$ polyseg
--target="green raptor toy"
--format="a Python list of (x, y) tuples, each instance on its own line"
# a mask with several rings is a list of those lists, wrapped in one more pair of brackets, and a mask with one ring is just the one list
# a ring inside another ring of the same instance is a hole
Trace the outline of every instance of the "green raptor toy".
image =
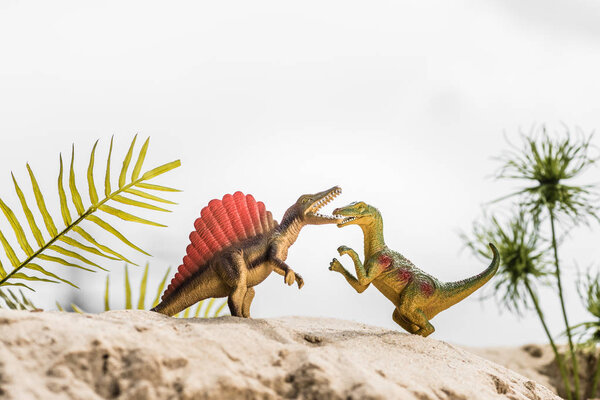
[(403, 256), (387, 247), (383, 237), (383, 222), (380, 212), (374, 207), (362, 202), (356, 202), (333, 211), (333, 215), (346, 217), (337, 226), (359, 225), (364, 235), (364, 265), (354, 250), (346, 246), (340, 246), (337, 252), (341, 255), (348, 254), (354, 262), (357, 278), (348, 272), (336, 258), (331, 261), (329, 269), (341, 273), (352, 287), (359, 293), (365, 291), (371, 283), (395, 305), (393, 320), (408, 332), (426, 337), (436, 330), (429, 321), (437, 314), (464, 299), (491, 279), (498, 269), (499, 263), (499, 252), (493, 244), (489, 244), (493, 254), (493, 259), (489, 267), (479, 274), (461, 281), (453, 282), (442, 282), (419, 269)]
[(304, 283), (302, 277), (296, 273), (285, 263), (289, 248), (296, 240), (302, 228), (307, 225), (335, 224), (341, 222), (341, 218), (319, 214), (319, 210), (341, 193), (341, 188), (336, 186), (328, 190), (314, 194), (303, 195), (285, 212), (280, 225), (275, 220), (262, 202), (256, 202), (252, 195), (245, 195), (241, 192), (225, 195), (221, 200), (215, 199), (201, 210), (201, 216), (194, 223), (195, 230), (190, 234), (190, 243), (183, 258), (183, 263), (162, 296), (161, 302), (151, 310), (168, 315), (173, 315), (206, 298), (227, 297), (231, 316), (250, 317), (250, 306), (255, 294), (253, 287), (265, 280), (274, 271), (283, 276), (285, 284), (292, 285), (295, 281), (300, 289)]

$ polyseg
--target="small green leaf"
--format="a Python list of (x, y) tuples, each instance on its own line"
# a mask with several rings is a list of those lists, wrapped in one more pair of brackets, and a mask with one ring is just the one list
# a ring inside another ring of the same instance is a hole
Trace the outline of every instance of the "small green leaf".
[(169, 266), (162, 280), (159, 285), (156, 296), (152, 304), (152, 307), (156, 307), (159, 303), (162, 292), (164, 288), (171, 269)]
[(40, 281), (54, 283), (58, 283), (58, 281), (41, 278), (34, 276), (29, 276), (24, 274), (24, 273), (19, 272), (14, 274), (13, 274), (11, 278), (16, 279), (20, 279), (32, 281)]
[(65, 226), (69, 226), (71, 223), (71, 217), (67, 202), (66, 195), (63, 184), (63, 166), (62, 155), (60, 155), (60, 165), (58, 181), (58, 189), (61, 207), (61, 212)]
[(44, 198), (40, 190), (39, 186), (32, 170), (28, 164), (26, 164), (27, 169), (29, 174), (32, 185), (32, 187), (36, 200), (38, 207), (43, 218), (47, 229), (51, 237), (55, 237), (58, 233), (55, 225), (46, 207), (45, 203)]
[(174, 202), (169, 200), (168, 200), (146, 193), (142, 191), (130, 188), (127, 189), (123, 191), (140, 197), (159, 202), (169, 204), (178, 204)]
[(126, 176), (127, 172), (131, 159), (134, 146), (136, 141), (137, 135), (137, 133), (134, 137), (129, 149), (124, 160), (119, 178), (119, 188), (121, 188), (125, 186), (126, 180)]
[(98, 143), (98, 139), (94, 145), (90, 157), (87, 174), (89, 189), (89, 194), (92, 205), (95, 205), (98, 201), (98, 196), (94, 182), (93, 172), (95, 153), (96, 147)]
[(137, 180), (139, 176), (142, 167), (146, 154), (149, 142), (149, 136), (144, 143), (141, 149), (139, 154), (138, 159), (132, 173), (131, 180), (132, 182)]
[(107, 255), (101, 252), (96, 248), (85, 245), (74, 239), (65, 235), (63, 235), (57, 239), (81, 250), (84, 250), (96, 255), (110, 259), (115, 260), (119, 260), (120, 258), (115, 257)]
[(181, 192), (181, 190), (168, 187), (159, 185), (140, 182), (141, 183), (136, 183), (134, 186), (146, 189), (153, 190), (171, 192)]
[(15, 286), (24, 287), (34, 292), (36, 291), (23, 283), (17, 282), (8, 282), (6, 281), (2, 283), (1, 282), (0, 286)]
[(37, 264), (32, 263), (28, 263), (25, 267), (26, 268), (37, 271), (47, 276), (51, 277), (68, 284), (74, 287), (75, 288), (79, 289), (79, 287), (74, 284), (73, 283), (58, 276), (46, 270)]
[(107, 271), (106, 269), (93, 262), (77, 253), (66, 249), (57, 245), (53, 245), (48, 248), (60, 254), (77, 259), (85, 263), (96, 267), (105, 271)]
[(109, 275), (107, 275), (106, 278), (106, 283), (104, 297), (104, 311), (108, 311), (110, 310), (109, 299)]
[(151, 255), (137, 246), (132, 243), (113, 227), (109, 224), (98, 217), (94, 215), (89, 215), (86, 219), (95, 223), (102, 228), (111, 233), (118, 238), (124, 243), (136, 250), (148, 256), (152, 256)]
[(197, 303), (196, 308), (194, 315), (194, 318), (198, 318), (199, 315), (203, 304), (204, 302), (204, 300), (201, 300), (201, 301)]
[(120, 203), (128, 205), (135, 206), (142, 208), (159, 211), (166, 212), (171, 212), (170, 210), (155, 206), (151, 204), (146, 203), (130, 199), (120, 195), (115, 195), (112, 199)]
[(225, 300), (217, 309), (214, 314), (214, 317), (216, 317), (220, 316), (224, 308), (227, 304), (227, 300)]
[(132, 309), (132, 298), (131, 287), (129, 277), (127, 264), (125, 267), (125, 289), (126, 305), (126, 309)]
[(72, 147), (72, 155), (70, 167), (69, 185), (71, 192), (73, 204), (74, 204), (77, 211), (80, 216), (85, 212), (85, 209), (80, 195), (76, 186), (75, 174), (74, 169), (74, 144)]
[(111, 139), (107, 163), (105, 178), (105, 197), (109, 197), (111, 193), (110, 174), (110, 169), (111, 157), (113, 145), (113, 138), (115, 137), (111, 137)]
[(27, 204), (25, 197), (16, 180), (13, 173), (11, 173), (16, 193), (19, 198), (22, 208), (26, 217), (28, 221), (30, 228), (39, 247), (43, 246), (45, 242), (42, 235), (40, 230), (37, 225), (30, 209)]
[(137, 308), (141, 310), (145, 309), (145, 305), (146, 289), (148, 276), (149, 268), (149, 263), (146, 263), (145, 269), (144, 272), (142, 279), (140, 283), (140, 293)]
[(45, 261), (54, 262), (67, 266), (81, 269), (87, 271), (92, 272), (96, 272), (96, 271), (70, 262), (59, 257), (52, 256), (44, 254), (38, 254), (38, 258)]
[(210, 311), (215, 301), (215, 298), (211, 298), (208, 303), (204, 313), (204, 318), (208, 318)]
[(171, 162), (155, 168), (147, 172), (142, 176), (141, 180), (148, 180), (160, 175), (180, 166), (181, 164), (180, 160), (176, 160), (176, 161)]
[(1, 262), (0, 263), (0, 279), (4, 278), (7, 274), (6, 271), (3, 266)]
[(14, 251), (10, 245), (1, 231), (0, 232), (0, 242), (1, 242), (6, 254), (10, 261), (13, 266), (13, 267), (17, 268), (20, 264), (19, 260)]
[(55, 303), (57, 307), (58, 310), (62, 312), (64, 312), (64, 309), (63, 308), (57, 300)]
[(18, 242), (20, 246), (27, 256), (31, 256), (34, 252), (28, 242), (23, 229), (12, 210), (0, 199), (0, 208), (12, 227)]
[(111, 254), (128, 263), (135, 265), (138, 265), (127, 259), (127, 258), (106, 246), (99, 243), (88, 233), (84, 229), (79, 226), (75, 226), (71, 229), (80, 235), (89, 242), (96, 246), (101, 250), (107, 253)]
[(75, 304), (73, 303), (71, 303), (71, 306), (74, 312), (81, 314), (82, 314), (85, 312)]
[(162, 227), (166, 227), (166, 225), (161, 224), (151, 221), (138, 217), (126, 212), (112, 207), (104, 204), (99, 207), (98, 208), (102, 211), (120, 218), (126, 221), (129, 221), (141, 223), (154, 226)]

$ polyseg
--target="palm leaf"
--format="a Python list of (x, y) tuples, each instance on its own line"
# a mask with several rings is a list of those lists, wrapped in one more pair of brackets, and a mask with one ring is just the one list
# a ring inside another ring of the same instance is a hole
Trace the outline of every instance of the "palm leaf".
[[(102, 244), (92, 236), (84, 225), (91, 223), (114, 236), (130, 248), (147, 255), (149, 254), (133, 243), (118, 229), (102, 219), (98, 214), (103, 213), (118, 217), (122, 220), (156, 226), (166, 226), (139, 216), (132, 210), (170, 211), (151, 203), (176, 204), (168, 200), (147, 193), (141, 189), (171, 192), (178, 190), (146, 182), (181, 165), (179, 160), (164, 164), (146, 171), (142, 170), (149, 145), (149, 139), (145, 140), (135, 158), (134, 153), (137, 135), (130, 143), (119, 173), (118, 188), (111, 189), (111, 162), (113, 146), (113, 139), (111, 138), (104, 179), (104, 196), (100, 195), (95, 185), (94, 168), (96, 161), (98, 140), (93, 145), (85, 173), (90, 204), (85, 204), (77, 184), (75, 162), (75, 148), (72, 146), (68, 177), (64, 177), (62, 156), (59, 157), (59, 170), (57, 186), (60, 205), (60, 212), (64, 226), (59, 229), (46, 205), (45, 197), (29, 164), (26, 165), (38, 214), (42, 219), (49, 237), (45, 239), (36, 220), (35, 211), (28, 206), (27, 196), (20, 187), (16, 178), (12, 174), (13, 184), (25, 218), (21, 221), (11, 207), (0, 199), (0, 209), (12, 229), (11, 236), (5, 236), (6, 232), (0, 232), (0, 243), (5, 257), (13, 268), (5, 269), (0, 260), (0, 286), (16, 286), (29, 287), (17, 280), (33, 280), (51, 282), (62, 282), (75, 286), (74, 284), (60, 277), (60, 273), (49, 272), (40, 262), (92, 271), (106, 269), (95, 261), (93, 257), (98, 257), (106, 260), (121, 260), (131, 264), (135, 264), (110, 245)], [(108, 203), (120, 203), (129, 206), (128, 212), (114, 207)], [(145, 199), (145, 201), (131, 199), (122, 195), (127, 193)], [(68, 179), (69, 194), (66, 193), (63, 178)], [(77, 213), (74, 220), (69, 207), (74, 207)], [(23, 273), (22, 268), (26, 268), (35, 273), (31, 275)], [(35, 238), (35, 244), (28, 241), (28, 234)], [(77, 233), (81, 238), (73, 237), (70, 232)], [(58, 245), (60, 241), (67, 246)]]
[(36, 310), (37, 308), (23, 293), (20, 289), (19, 291), (20, 297), (15, 294), (12, 290), (8, 289), (0, 290), (0, 299), (3, 299), (4, 304), (0, 303), (0, 308), (6, 308), (16, 310)]

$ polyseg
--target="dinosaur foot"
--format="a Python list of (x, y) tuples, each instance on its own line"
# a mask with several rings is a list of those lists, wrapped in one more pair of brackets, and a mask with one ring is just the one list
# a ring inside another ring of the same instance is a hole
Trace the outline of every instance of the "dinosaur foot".
[(341, 272), (343, 271), (343, 267), (341, 263), (336, 258), (332, 258), (334, 259), (330, 262), (329, 270), (332, 271)]

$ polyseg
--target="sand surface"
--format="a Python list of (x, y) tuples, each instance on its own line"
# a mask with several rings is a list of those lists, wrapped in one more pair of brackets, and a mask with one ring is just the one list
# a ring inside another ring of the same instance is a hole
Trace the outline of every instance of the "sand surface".
[(463, 349), (435, 340), (343, 320), (300, 317), (249, 320), (230, 317), (211, 319), (173, 319), (149, 311), (113, 311), (95, 315), (54, 312), (0, 311), (0, 399), (221, 399), (225, 398), (260, 399), (296, 398), (311, 399), (558, 399), (556, 395), (539, 383)]

